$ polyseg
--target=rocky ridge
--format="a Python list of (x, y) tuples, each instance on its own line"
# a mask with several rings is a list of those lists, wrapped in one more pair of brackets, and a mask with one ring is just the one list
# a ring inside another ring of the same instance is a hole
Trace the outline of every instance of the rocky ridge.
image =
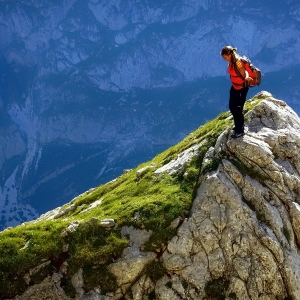
[[(235, 140), (230, 138), (230, 128), (226, 129), (207, 152), (202, 163), (202, 172), (198, 180), (199, 186), (189, 214), (184, 220), (177, 219), (170, 225), (178, 229), (176, 234), (156, 252), (145, 252), (143, 246), (153, 233), (149, 230), (125, 226), (121, 230), (122, 237), (130, 242), (121, 257), (109, 265), (108, 270), (116, 277), (117, 289), (103, 294), (99, 285), (87, 291), (83, 277), (83, 269), (79, 269), (72, 277), (71, 283), (76, 292), (75, 298), (85, 300), (132, 299), (136, 300), (153, 299), (242, 299), (249, 300), (300, 299), (300, 257), (299, 253), (300, 229), (300, 120), (296, 113), (283, 101), (276, 99), (266, 92), (262, 92), (255, 96), (264, 99), (246, 114), (247, 128), (245, 136)], [(47, 277), (40, 283), (29, 287), (22, 295), (16, 296), (14, 300), (57, 299), (71, 299), (60, 286), (69, 265), (65, 261), (57, 271)], [(188, 161), (180, 161), (180, 157), (186, 160), (188, 150), (178, 155), (177, 164), (178, 168), (174, 167), (175, 159), (164, 165), (164, 171), (179, 171)], [(158, 276), (149, 276), (145, 270), (153, 261), (163, 265), (164, 271)], [(64, 215), (63, 209), (58, 209), (41, 217), (37, 222)], [(70, 234), (84, 223), (68, 229)], [(38, 267), (27, 274), (28, 278), (37, 271)], [(68, 245), (64, 245), (64, 252), (68, 251)], [(155, 164), (149, 167), (155, 170)], [(135, 218), (140, 218), (136, 213)]]

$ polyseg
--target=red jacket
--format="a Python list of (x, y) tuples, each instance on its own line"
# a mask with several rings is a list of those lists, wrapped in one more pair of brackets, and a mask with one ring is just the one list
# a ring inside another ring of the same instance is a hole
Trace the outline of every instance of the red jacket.
[[(237, 90), (242, 89), (244, 86), (245, 88), (245, 80), (240, 77), (236, 72), (234, 67), (230, 64), (228, 66), (228, 72), (230, 75), (230, 79), (234, 88)], [(244, 63), (242, 61), (238, 60), (237, 59), (236, 66), (238, 68), (244, 67)]]

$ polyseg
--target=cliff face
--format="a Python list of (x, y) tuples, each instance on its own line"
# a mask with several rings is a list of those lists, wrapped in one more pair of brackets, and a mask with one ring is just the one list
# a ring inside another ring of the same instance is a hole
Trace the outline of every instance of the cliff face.
[[(71, 198), (89, 188), (118, 176), (123, 170), (139, 163), (182, 139), (187, 134), (218, 113), (227, 109), (227, 93), (229, 82), (225, 77), (226, 67), (218, 52), (226, 43), (238, 46), (240, 53), (249, 56), (265, 73), (263, 88), (272, 90), (279, 98), (289, 94), (287, 102), (298, 112), (299, 82), (299, 4), (296, 0), (284, 2), (265, 1), (256, 5), (251, 1), (173, 1), (169, 3), (134, 1), (64, 1), (60, 2), (47, 0), (41, 2), (22, 0), (12, 2), (7, 0), (0, 3), (0, 35), (1, 87), (0, 91), (1, 139), (0, 159), (1, 175), (0, 211), (1, 217), (0, 228), (16, 225), (34, 218), (48, 210), (67, 202)], [(78, 174), (88, 174), (84, 179)]]
[[(300, 192), (300, 118), (284, 101), (276, 99), (266, 92), (261, 92), (248, 103), (246, 134), (238, 139), (230, 139), (232, 124), (230, 114), (224, 113), (212, 122), (206, 124), (166, 153), (162, 153), (150, 162), (104, 186), (89, 192), (75, 199), (65, 207), (47, 213), (34, 223), (26, 224), (18, 230), (23, 233), (38, 226), (50, 226), (64, 222), (60, 236), (63, 246), (57, 254), (48, 258), (42, 255), (44, 263), (31, 268), (28, 273), (12, 274), (19, 283), (21, 279), (32, 285), (28, 290), (23, 286), (23, 293), (12, 299), (125, 299), (252, 299), (300, 299), (300, 256), (299, 252)], [(104, 263), (100, 252), (111, 244), (108, 238), (106, 246), (96, 241), (105, 239), (108, 231), (113, 238), (118, 231), (120, 239), (128, 243), (117, 249), (117, 239), (109, 255), (110, 259)], [(35, 240), (33, 236), (18, 252), (30, 250), (35, 253)], [(17, 228), (3, 231), (2, 240), (17, 235)], [(72, 244), (84, 233), (83, 244), (88, 243), (89, 247), (84, 252), (79, 244)], [(192, 197), (193, 201), (189, 210), (183, 203)], [(81, 252), (85, 254), (74, 268), (74, 262)], [(134, 174), (134, 182), (125, 181)], [(115, 203), (122, 206), (119, 212), (116, 206), (112, 212)], [(56, 266), (51, 272), (45, 267)], [(130, 210), (129, 219), (124, 217)], [(105, 228), (105, 233), (101, 232), (100, 227)], [(167, 233), (164, 240), (161, 233)]]
[[(290, 296), (294, 299), (299, 299), (300, 266), (299, 245), (299, 194), (300, 190), (299, 171), (300, 121), (285, 103), (271, 98), (264, 101), (254, 108), (249, 114), (248, 133), (240, 140), (229, 140), (226, 132), (220, 138), (208, 159), (213, 160), (227, 153), (229, 160), (224, 158), (216, 171), (208, 174), (204, 177), (193, 205), (191, 215), (179, 229), (177, 236), (172, 239), (163, 257), (167, 270), (176, 274), (161, 279), (155, 287), (160, 299), (189, 299), (191, 293), (193, 299), (206, 299), (204, 295), (217, 296), (217, 287), (223, 296), (235, 295), (236, 299), (285, 299)], [(178, 279), (189, 282), (189, 288), (183, 293)], [(174, 282), (174, 288), (168, 289), (165, 284), (169, 281)]]

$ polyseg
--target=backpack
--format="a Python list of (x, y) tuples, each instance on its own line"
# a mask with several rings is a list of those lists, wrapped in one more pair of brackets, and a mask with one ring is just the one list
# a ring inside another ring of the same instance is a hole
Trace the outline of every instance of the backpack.
[[(250, 87), (259, 86), (261, 82), (261, 78), (262, 74), (260, 70), (251, 63), (250, 59), (245, 56), (244, 56), (239, 59), (244, 63), (245, 70), (248, 72), (249, 76), (253, 79), (251, 81), (247, 81), (247, 86)], [(236, 64), (234, 64), (234, 67), (237, 74), (240, 78), (244, 79), (245, 78), (241, 75), (236, 66)]]

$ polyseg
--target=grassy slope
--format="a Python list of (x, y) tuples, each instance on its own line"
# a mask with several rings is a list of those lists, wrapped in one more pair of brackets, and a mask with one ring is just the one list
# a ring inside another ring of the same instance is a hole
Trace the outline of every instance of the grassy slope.
[[(0, 232), (0, 282), (1, 290), (0, 299), (7, 299), (24, 292), (28, 287), (23, 278), (28, 271), (46, 261), (51, 262), (32, 275), (30, 285), (41, 282), (46, 276), (58, 271), (64, 261), (68, 261), (68, 273), (62, 281), (62, 287), (69, 296), (74, 297), (75, 293), (69, 279), (82, 267), (83, 271), (86, 291), (98, 286), (102, 287), (102, 293), (115, 290), (116, 284), (113, 276), (108, 272), (107, 267), (112, 261), (120, 256), (124, 248), (128, 246), (128, 241), (121, 238), (120, 231), (122, 226), (127, 225), (154, 231), (149, 241), (145, 246), (145, 251), (154, 251), (163, 247), (176, 232), (168, 227), (173, 220), (180, 216), (183, 218), (188, 216), (197, 187), (203, 158), (207, 150), (214, 145), (219, 135), (228, 127), (232, 126), (232, 121), (227, 119), (229, 111), (221, 114), (214, 120), (208, 122), (189, 135), (181, 142), (158, 155), (150, 161), (110, 182), (83, 194), (72, 202), (75, 208), (72, 212), (55, 220), (33, 222)], [(154, 171), (173, 159), (184, 150), (202, 141), (199, 153), (184, 169), (174, 176), (164, 173), (156, 178)], [(104, 230), (100, 225), (100, 221), (106, 218), (113, 218), (119, 226), (111, 231)], [(61, 233), (71, 222), (76, 220), (81, 223), (76, 232), (62, 238)], [(86, 208), (95, 201), (102, 199), (102, 204), (91, 210), (81, 213)], [(158, 265), (150, 271), (153, 277), (163, 273), (163, 269)], [(257, 104), (260, 100), (246, 102), (246, 109), (250, 109)], [(150, 166), (137, 178), (136, 171), (146, 166)], [(204, 167), (206, 172), (218, 166), (213, 165)], [(62, 251), (64, 244), (68, 244), (69, 248), (67, 252)], [(139, 219), (133, 218), (137, 211), (140, 215)], [(182, 176), (186, 171), (189, 176)], [(70, 207), (70, 203), (63, 208)], [(93, 218), (97, 218), (88, 223)], [(21, 250), (27, 244), (26, 248)]]

